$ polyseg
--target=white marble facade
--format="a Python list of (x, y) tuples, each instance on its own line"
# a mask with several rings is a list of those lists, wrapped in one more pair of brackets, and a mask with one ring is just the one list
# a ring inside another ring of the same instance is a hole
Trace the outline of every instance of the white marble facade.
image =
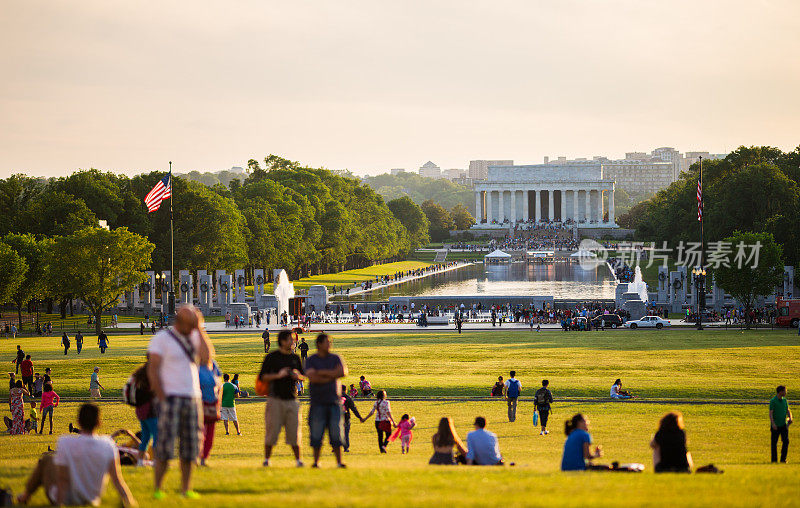
[[(602, 168), (599, 164), (595, 166), (577, 166), (529, 165), (498, 167), (490, 167), (487, 180), (475, 183), (476, 217), (478, 224), (512, 224), (516, 222), (573, 222), (606, 226), (615, 226), (614, 180), (603, 178)], [(604, 195), (608, 202), (607, 210), (604, 205)]]

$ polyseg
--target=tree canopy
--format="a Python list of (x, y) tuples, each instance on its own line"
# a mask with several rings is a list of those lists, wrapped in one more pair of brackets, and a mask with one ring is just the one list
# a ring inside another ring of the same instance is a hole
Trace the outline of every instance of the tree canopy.
[[(797, 236), (800, 217), (800, 148), (788, 153), (772, 147), (740, 147), (722, 160), (703, 161), (704, 224), (706, 238), (713, 241), (732, 236), (735, 231), (770, 233), (782, 248), (788, 264), (797, 265), (800, 260), (800, 243)], [(659, 244), (664, 241), (673, 246), (682, 241), (694, 241), (697, 237), (697, 207), (696, 194), (700, 167), (697, 162), (674, 183), (651, 198), (636, 205), (618, 221), (623, 226), (635, 228), (638, 239), (655, 241)]]
[(714, 271), (717, 283), (721, 288), (745, 306), (747, 311), (753, 308), (757, 297), (773, 293), (775, 287), (781, 283), (783, 272), (783, 263), (781, 247), (776, 243), (770, 233), (757, 233), (736, 231), (733, 235), (722, 240), (731, 247), (730, 252), (721, 257), (720, 264)]
[(72, 294), (82, 299), (95, 317), (96, 332), (100, 332), (101, 316), (103, 311), (115, 304), (123, 292), (145, 281), (146, 277), (144, 272), (150, 265), (154, 245), (145, 238), (129, 231), (126, 227), (109, 230), (97, 227), (87, 227), (67, 236), (56, 237), (48, 251), (47, 260), (50, 272), (59, 275), (51, 280), (58, 286), (55, 291), (60, 294)]

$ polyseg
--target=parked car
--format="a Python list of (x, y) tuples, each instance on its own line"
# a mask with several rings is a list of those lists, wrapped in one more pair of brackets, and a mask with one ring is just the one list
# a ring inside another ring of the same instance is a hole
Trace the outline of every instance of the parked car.
[(645, 316), (638, 320), (629, 321), (626, 325), (631, 329), (642, 328), (652, 328), (661, 329), (670, 326), (670, 322), (664, 319), (657, 316)]
[(577, 331), (586, 331), (588, 327), (587, 328), (588, 321), (586, 317), (579, 316), (573, 319), (571, 329)]
[(605, 327), (610, 328), (615, 328), (623, 326), (623, 321), (618, 315), (614, 314), (605, 314), (595, 317), (592, 321), (592, 327), (597, 328)]

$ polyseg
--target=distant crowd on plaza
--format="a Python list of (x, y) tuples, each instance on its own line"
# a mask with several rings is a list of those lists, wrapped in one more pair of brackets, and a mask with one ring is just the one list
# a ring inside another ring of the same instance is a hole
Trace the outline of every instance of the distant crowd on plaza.
[(491, 240), (488, 245), (490, 249), (511, 250), (577, 250), (580, 244), (575, 238), (573, 225), (556, 223), (544, 223), (534, 224), (523, 223), (516, 225), (513, 235), (507, 235), (499, 240)]

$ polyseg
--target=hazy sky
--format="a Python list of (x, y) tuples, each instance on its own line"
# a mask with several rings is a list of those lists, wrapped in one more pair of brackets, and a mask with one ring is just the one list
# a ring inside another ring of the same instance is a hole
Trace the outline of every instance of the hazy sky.
[(744, 144), (766, 144), (790, 150), (800, 144), (800, 0), (669, 0), (375, 1), (306, 1), (160, 2), (3, 0), (0, 4), (0, 178), (15, 172), (57, 176), (88, 167), (131, 173), (165, 168), (171, 159), (177, 171), (225, 169), (273, 153), (311, 165), (371, 174), (397, 167), (415, 170), (428, 159), (445, 168), (466, 168), (470, 159), (504, 158), (537, 163), (545, 156), (622, 156), (626, 150), (649, 151), (658, 146), (719, 152)]

